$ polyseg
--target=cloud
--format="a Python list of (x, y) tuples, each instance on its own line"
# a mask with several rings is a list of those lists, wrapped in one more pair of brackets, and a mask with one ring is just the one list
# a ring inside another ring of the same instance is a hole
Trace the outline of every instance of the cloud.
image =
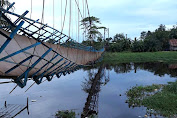
[[(106, 6), (104, 6), (104, 10), (98, 3), (96, 7), (92, 9), (95, 9), (90, 12), (99, 17), (101, 19), (103, 26), (104, 24), (109, 25), (111, 31), (112, 37), (116, 32), (118, 33), (122, 33), (120, 32), (127, 33), (131, 38), (138, 37), (139, 37), (141, 31), (154, 30), (161, 24), (165, 24), (168, 27), (173, 25), (177, 23), (176, 22), (177, 16), (175, 15), (177, 12), (177, 1), (173, 0), (140, 0), (142, 1), (136, 0), (120, 0), (110, 6), (109, 4), (106, 8)], [(109, 3), (107, 2), (103, 3), (105, 4)], [(111, 0), (108, 1), (111, 2)]]
[[(91, 16), (95, 16), (99, 18), (100, 18), (101, 21), (103, 26), (111, 28), (110, 29), (110, 35), (113, 36), (117, 33), (122, 33), (120, 32), (127, 33), (131, 38), (138, 37), (139, 37), (141, 31), (154, 30), (161, 24), (164, 24), (168, 26), (166, 27), (170, 27), (175, 24), (176, 24), (177, 18), (177, 14), (176, 16), (177, 10), (177, 1), (175, 0), (95, 0), (88, 0), (90, 12)], [(64, 11), (65, 1), (63, 0), (63, 10), (61, 15), (61, 1), (55, 0), (55, 27), (59, 29), (60, 31), (61, 25), (61, 19), (64, 15)], [(53, 24), (53, 2), (49, 0), (45, 0), (45, 23), (47, 23), (52, 26)], [(21, 14), (26, 10), (31, 10), (31, 0), (19, 0), (15, 0), (16, 3), (15, 7), (17, 13)], [(33, 0), (32, 17), (34, 19), (41, 19), (42, 13), (42, 1), (44, 0)], [(74, 28), (75, 26), (78, 13), (77, 11), (76, 13), (77, 7), (76, 9), (75, 1), (73, 0), (72, 3), (72, 20), (74, 24)], [(67, 9), (66, 22), (65, 32), (67, 33), (68, 26), (69, 22), (69, 9)], [(81, 12), (83, 11), (82, 0), (79, 1), (80, 5)], [(30, 13), (26, 16), (30, 18)], [(68, 2), (68, 7), (69, 5), (69, 0)]]

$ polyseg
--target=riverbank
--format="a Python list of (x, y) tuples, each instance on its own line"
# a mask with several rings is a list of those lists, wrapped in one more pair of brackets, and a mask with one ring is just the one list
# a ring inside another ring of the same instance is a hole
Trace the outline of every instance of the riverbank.
[(176, 98), (177, 100), (177, 90), (176, 85), (177, 87), (177, 82), (170, 82), (166, 85), (154, 85), (154, 84), (150, 86), (136, 86), (127, 91), (127, 93), (126, 93), (128, 98), (127, 103), (132, 107), (138, 107), (143, 106), (147, 107), (147, 116), (149, 116), (153, 114), (156, 115), (162, 115), (162, 116), (171, 118), (172, 117), (176, 118), (177, 112), (177, 106), (176, 108), (177, 103)]
[(162, 52), (141, 52), (137, 53), (129, 52), (118, 52), (114, 53), (106, 52), (104, 56), (103, 62), (106, 63), (124, 63), (137, 62), (135, 63), (140, 62), (169, 62), (167, 63), (177, 62), (177, 52), (175, 51), (164, 51)]

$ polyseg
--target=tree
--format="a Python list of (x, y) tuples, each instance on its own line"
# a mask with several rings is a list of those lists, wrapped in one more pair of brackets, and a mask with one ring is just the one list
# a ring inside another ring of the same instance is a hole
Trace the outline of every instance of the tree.
[(97, 42), (101, 42), (100, 43), (104, 40), (100, 37), (97, 37)]
[(169, 34), (169, 39), (177, 39), (177, 25), (174, 25)]
[(140, 39), (144, 40), (146, 37), (147, 33), (145, 31), (141, 32), (141, 34)]
[(0, 0), (0, 4), (2, 8), (6, 8), (12, 4), (7, 0)]
[(162, 24), (160, 24), (158, 29), (156, 30), (161, 31), (166, 31), (166, 26)]
[(81, 29), (85, 29), (88, 31), (83, 33), (88, 33), (86, 35), (88, 39), (93, 41), (95, 39), (98, 37), (102, 37), (102, 35), (99, 30), (100, 29), (106, 28), (104, 27), (98, 27), (97, 24), (101, 24), (100, 21), (100, 19), (96, 17), (92, 16), (91, 17), (87, 17), (81, 20), (81, 25), (84, 27)]
[(143, 52), (144, 50), (144, 41), (142, 40), (137, 41), (135, 40), (132, 45), (131, 50), (134, 52)]
[[(0, 0), (0, 7), (6, 9), (12, 4), (8, 1), (10, 0)], [(7, 24), (6, 20), (4, 20), (1, 16), (0, 19), (0, 25), (3, 26), (8, 26), (8, 22)], [(14, 7), (11, 7), (13, 8), (9, 9), (13, 11), (14, 9)], [(6, 15), (9, 19), (11, 18)]]
[(128, 51), (130, 49), (131, 43), (130, 38), (128, 38), (122, 33), (118, 34), (117, 33), (114, 37), (113, 42), (112, 40), (113, 44), (111, 46), (111, 50), (114, 51), (118, 52), (123, 51)]
[(125, 35), (122, 33), (118, 34), (117, 33), (114, 37), (113, 42), (120, 42), (122, 40), (126, 39)]
[(144, 41), (144, 45), (145, 51), (151, 52), (160, 51), (162, 50), (161, 42), (158, 40), (156, 40), (152, 38), (153, 39), (145, 39)]

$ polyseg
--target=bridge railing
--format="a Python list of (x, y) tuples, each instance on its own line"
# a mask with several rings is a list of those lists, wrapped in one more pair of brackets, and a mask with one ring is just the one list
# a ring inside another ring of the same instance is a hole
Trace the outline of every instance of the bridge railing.
[[(21, 35), (25, 35), (29, 37), (30, 38), (34, 38), (39, 40), (43, 42), (49, 42), (55, 44), (62, 44), (64, 45), (62, 46), (67, 46), (63, 44), (69, 41), (73, 42), (74, 41), (75, 44), (70, 46), (72, 47), (70, 48), (74, 48), (83, 50), (96, 52), (96, 50), (92, 47), (88, 47), (82, 44), (80, 44), (75, 41), (73, 39), (62, 32), (52, 27), (47, 24), (42, 23), (38, 20), (40, 19), (35, 20), (25, 17), (28, 13), (30, 11), (26, 11), (21, 15), (17, 14), (10, 11), (8, 10), (16, 3), (13, 3), (13, 4), (9, 6), (10, 7), (6, 9), (0, 8), (0, 16), (2, 19), (2, 13), (6, 14), (7, 15), (15, 17), (16, 19), (13, 23), (16, 26), (19, 22), (24, 21), (25, 21), (24, 24), (17, 33)], [(8, 20), (9, 25), (7, 26), (0, 26), (0, 29), (4, 29), (8, 31), (12, 31), (10, 30), (14, 28), (13, 27), (12, 25)], [(11, 19), (10, 21), (12, 22)]]
[(79, 43), (71, 39), (70, 41), (66, 42), (61, 44), (62, 46), (67, 47), (78, 49), (85, 50), (85, 51), (98, 52), (104, 52), (104, 48), (100, 49), (101, 50), (96, 50), (95, 48), (91, 46), (87, 46)]

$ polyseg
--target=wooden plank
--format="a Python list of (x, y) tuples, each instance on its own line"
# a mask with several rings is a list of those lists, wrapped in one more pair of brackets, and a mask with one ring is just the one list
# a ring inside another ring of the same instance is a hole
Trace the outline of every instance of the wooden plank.
[(20, 113), (28, 107), (24, 105), (22, 105), (8, 104), (7, 105), (0, 109), (0, 118), (12, 118), (19, 114)]

